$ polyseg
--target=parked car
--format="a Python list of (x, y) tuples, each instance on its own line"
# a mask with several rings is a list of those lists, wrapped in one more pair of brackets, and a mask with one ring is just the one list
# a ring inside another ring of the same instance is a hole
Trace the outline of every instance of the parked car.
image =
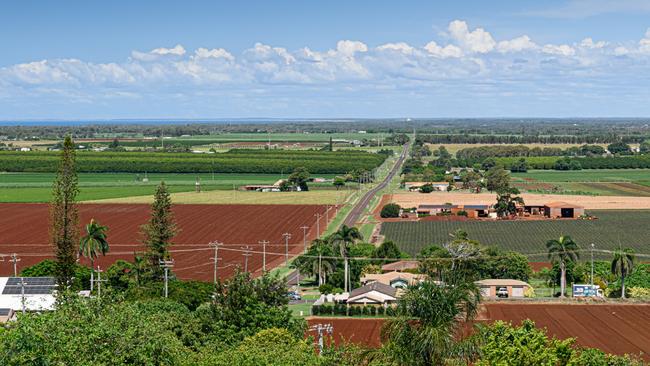
[(288, 295), (287, 295), (291, 301), (301, 300), (301, 296), (296, 292), (290, 291), (292, 292), (288, 292)]
[(506, 287), (501, 287), (497, 289), (496, 296), (500, 298), (508, 298), (508, 291)]

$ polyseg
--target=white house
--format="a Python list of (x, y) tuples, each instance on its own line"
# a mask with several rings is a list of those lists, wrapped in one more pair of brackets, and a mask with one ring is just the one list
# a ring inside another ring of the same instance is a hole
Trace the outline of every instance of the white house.
[(347, 300), (347, 304), (360, 304), (364, 305), (369, 304), (375, 304), (382, 305), (396, 303), (398, 296), (398, 289), (388, 285), (378, 282), (373, 282), (371, 283), (351, 291)]
[(0, 277), (0, 309), (11, 309), (15, 312), (21, 312), (24, 305), (25, 311), (36, 311), (53, 310), (55, 305), (55, 299), (54, 292), (56, 288), (56, 280), (52, 277)]

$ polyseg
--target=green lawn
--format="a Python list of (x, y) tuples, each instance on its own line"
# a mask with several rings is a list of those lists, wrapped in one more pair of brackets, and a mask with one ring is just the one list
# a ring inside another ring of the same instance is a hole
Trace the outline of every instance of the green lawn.
[[(495, 246), (507, 250), (512, 250), (529, 255), (532, 261), (546, 260), (545, 241), (569, 234), (585, 251), (582, 256), (589, 257), (588, 249), (591, 243), (595, 243), (596, 249), (613, 250), (621, 246), (633, 248), (637, 253), (650, 255), (650, 210), (595, 210), (589, 212), (599, 218), (595, 220), (545, 220), (527, 221), (523, 220), (501, 221), (472, 221), (458, 222), (444, 221), (422, 222), (391, 222), (383, 223), (381, 232), (386, 238), (398, 244), (401, 249), (411, 254), (416, 254), (424, 247), (434, 244), (440, 245), (450, 240), (449, 234), (458, 229), (466, 231), (471, 239), (474, 239), (485, 245)], [(596, 257), (610, 258), (611, 254), (606, 253)]]

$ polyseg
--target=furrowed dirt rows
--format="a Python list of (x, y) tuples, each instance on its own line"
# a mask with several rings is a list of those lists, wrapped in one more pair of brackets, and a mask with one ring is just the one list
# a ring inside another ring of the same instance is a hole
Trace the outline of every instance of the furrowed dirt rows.
[[(531, 304), (517, 303), (485, 303), (476, 321), (483, 322), (493, 322), (499, 320), (510, 322), (514, 325), (519, 325), (523, 319), (532, 319), (538, 328), (546, 328), (547, 334), (558, 339), (575, 338), (578, 345), (586, 347), (598, 348), (608, 353), (638, 355), (643, 352), (643, 359), (650, 360), (650, 305), (644, 304), (579, 304), (535, 303)], [(377, 347), (380, 343), (380, 328), (387, 319), (332, 318), (313, 317), (308, 320), (310, 325), (319, 324), (331, 324), (333, 328), (333, 338), (335, 342), (345, 341)]]
[[(199, 205), (174, 205), (173, 210), (179, 230), (170, 249), (175, 262), (173, 270), (179, 278), (209, 281), (213, 280), (213, 264), (214, 250), (207, 244), (215, 240), (223, 243), (219, 250), (218, 276), (222, 278), (231, 275), (237, 266), (244, 267), (244, 248), (248, 246), (251, 254), (248, 261), (248, 270), (254, 275), (261, 275), (263, 262), (262, 246), (259, 242), (265, 240), (269, 242), (266, 246), (267, 271), (282, 264), (285, 259), (285, 248), (284, 233), (289, 233), (289, 257), (301, 253), (303, 249), (303, 226), (307, 226), (306, 235), (307, 242), (317, 237), (316, 214), (321, 214), (320, 230), (324, 232), (326, 225), (324, 215), (326, 207), (318, 205)], [(4, 262), (0, 262), (0, 276), (13, 274), (13, 266), (8, 257), (15, 252), (20, 259), (18, 270), (47, 258), (52, 258), (52, 248), (48, 240), (48, 206), (44, 204), (0, 204), (0, 253), (5, 256)], [(100, 257), (96, 262), (103, 270), (118, 259), (133, 261), (134, 252), (143, 251), (141, 228), (149, 219), (150, 206), (138, 204), (79, 204), (80, 225), (86, 224), (92, 217), (101, 224), (109, 227), (108, 238), (111, 249), (106, 257)]]

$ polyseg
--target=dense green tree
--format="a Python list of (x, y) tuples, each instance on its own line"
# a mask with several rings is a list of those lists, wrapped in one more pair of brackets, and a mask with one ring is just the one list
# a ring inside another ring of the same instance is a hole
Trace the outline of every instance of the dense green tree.
[(317, 239), (312, 241), (306, 255), (300, 255), (293, 261), (293, 265), (302, 272), (300, 273), (315, 276), (318, 280), (318, 285), (320, 286), (326, 283), (329, 275), (335, 272), (337, 264), (337, 260), (333, 258), (336, 254), (333, 247), (329, 241), (324, 239)]
[(625, 279), (632, 271), (634, 266), (635, 258), (635, 254), (633, 249), (629, 248), (615, 250), (611, 265), (611, 272), (620, 278), (621, 282), (621, 297), (624, 298), (626, 297), (625, 286)]
[[(401, 258), (402, 254), (398, 246), (394, 242), (390, 241), (383, 241), (375, 250), (373, 256), (376, 258)], [(383, 262), (388, 262), (387, 260)]]
[(621, 141), (620, 141), (609, 144), (606, 149), (612, 154), (623, 154), (621, 155), (629, 154), (631, 153), (631, 149), (629, 145), (628, 144)]
[(422, 193), (432, 193), (434, 190), (433, 185), (428, 183), (423, 185), (419, 188), (419, 192)]
[(161, 271), (159, 262), (163, 260), (170, 260), (169, 248), (172, 244), (172, 239), (178, 232), (171, 208), (171, 196), (164, 182), (160, 182), (156, 190), (151, 208), (151, 216), (149, 222), (141, 227), (144, 235), (144, 243), (147, 248), (147, 256), (149, 263), (149, 270), (155, 276), (159, 275)]
[(343, 187), (345, 186), (345, 178), (338, 176), (334, 178), (333, 183), (333, 184), (336, 188), (336, 190), (338, 190)]
[(78, 222), (78, 210), (75, 203), (78, 192), (78, 177), (76, 171), (75, 146), (70, 136), (66, 136), (62, 148), (58, 168), (54, 182), (50, 207), (50, 243), (54, 246), (57, 263), (57, 270), (56, 275), (59, 286), (64, 289), (71, 284), (74, 273), (76, 258), (76, 246), (79, 241)]
[(100, 254), (105, 256), (109, 249), (109, 245), (107, 239), (107, 234), (108, 228), (99, 224), (93, 219), (85, 227), (85, 234), (81, 237), (79, 247), (79, 254), (84, 257), (90, 260), (91, 268), (91, 278), (90, 289), (93, 290), (94, 286), (94, 262), (98, 255)]
[(286, 306), (288, 302), (286, 282), (276, 276), (272, 276), (267, 273), (260, 277), (252, 279), (249, 273), (237, 271), (232, 277), (224, 282), (218, 281), (215, 289), (213, 301), (208, 305), (202, 305), (197, 310), (197, 315), (201, 322), (203, 331), (221, 342), (229, 344), (237, 343), (247, 336), (251, 336), (261, 330), (271, 328), (284, 328), (297, 337), (302, 336), (305, 329), (304, 320), (293, 317), (290, 310)]
[(309, 179), (310, 175), (305, 167), (298, 167), (288, 176), (288, 182), (295, 187), (300, 188), (301, 191), (308, 191), (308, 187), (307, 183)]
[(395, 218), (399, 217), (400, 212), (401, 208), (398, 204), (394, 203), (389, 203), (385, 205), (384, 205), (381, 210), (380, 215), (382, 218)]
[(493, 192), (497, 192), (510, 187), (510, 175), (506, 170), (499, 166), (494, 166), (488, 170), (485, 174), (486, 182), (486, 187), (489, 191)]
[(519, 160), (514, 163), (510, 165), (510, 171), (513, 172), (527, 172), (528, 170), (528, 165), (525, 158), (520, 158)]
[(518, 189), (514, 187), (508, 187), (497, 190), (497, 201), (495, 207), (496, 212), (499, 217), (503, 217), (516, 214), (518, 205), (523, 205), (524, 201), (522, 197), (516, 195), (520, 194)]
[(570, 236), (562, 236), (558, 239), (549, 240), (546, 244), (548, 252), (548, 257), (552, 263), (558, 263), (561, 271), (560, 288), (560, 296), (565, 298), (566, 290), (566, 267), (568, 262), (576, 262), (579, 257), (579, 246), (572, 240)]

